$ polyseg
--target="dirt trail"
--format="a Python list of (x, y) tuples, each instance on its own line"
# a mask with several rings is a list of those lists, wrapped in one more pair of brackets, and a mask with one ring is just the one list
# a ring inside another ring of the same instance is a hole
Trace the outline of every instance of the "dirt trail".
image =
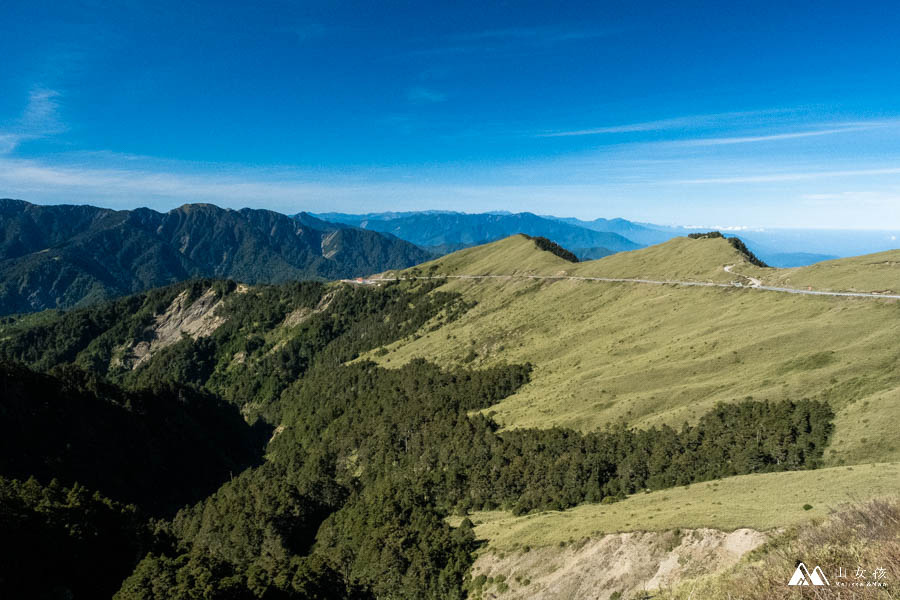
[[(733, 269), (735, 265), (726, 265), (723, 270), (729, 273), (734, 274), (749, 280), (752, 284), (748, 287), (758, 288), (762, 288), (762, 281), (756, 278), (740, 274), (733, 273)], [(733, 283), (733, 285), (741, 285), (739, 284)]]
[[(457, 275), (405, 276), (401, 279), (411, 280), (428, 279), (454, 279), (479, 280), (502, 279), (506, 280), (525, 279), (559, 281), (563, 280), (580, 281), (591, 281), (617, 283), (627, 283), (700, 287), (741, 288), (793, 294), (838, 297), (851, 297), (885, 299), (900, 299), (900, 295), (862, 292), (832, 292), (770, 286), (763, 285), (760, 279), (734, 274), (752, 281), (750, 286), (745, 286), (739, 282), (723, 283), (696, 281), (672, 280), (660, 280), (633, 278), (614, 278), (598, 277), (546, 275)], [(357, 284), (370, 284), (376, 282), (385, 282), (394, 281), (398, 278), (381, 277), (358, 280), (346, 280), (346, 283)], [(734, 273), (729, 268), (735, 265), (729, 265), (724, 268), (729, 273)]]

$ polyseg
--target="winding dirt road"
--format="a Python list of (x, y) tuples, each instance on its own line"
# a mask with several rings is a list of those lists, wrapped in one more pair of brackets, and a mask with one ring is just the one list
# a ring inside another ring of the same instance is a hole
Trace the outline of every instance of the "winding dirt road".
[[(900, 299), (900, 295), (859, 292), (835, 292), (768, 286), (762, 284), (761, 280), (732, 272), (734, 265), (728, 265), (723, 268), (727, 272), (749, 280), (751, 285), (745, 285), (739, 282), (724, 283), (674, 280), (661, 280), (630, 278), (618, 278), (571, 276), (525, 275), (446, 275), (403, 277), (403, 279), (465, 279), (470, 280), (503, 279), (507, 280), (518, 279), (592, 281), (618, 283), (627, 283), (700, 287), (741, 288), (804, 295), (885, 299)], [(346, 280), (350, 283), (368, 283), (393, 281), (397, 278), (369, 278), (361, 281)]]

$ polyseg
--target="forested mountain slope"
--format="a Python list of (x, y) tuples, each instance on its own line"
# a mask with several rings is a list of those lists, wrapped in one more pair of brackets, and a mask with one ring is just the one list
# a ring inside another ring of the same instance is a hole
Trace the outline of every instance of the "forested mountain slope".
[(15, 363), (1, 362), (0, 379), (4, 391), (2, 433), (0, 437), (0, 475), (24, 479), (33, 476), (46, 483), (54, 478), (68, 487), (78, 482), (109, 497), (140, 505), (150, 513), (170, 516), (183, 506), (205, 498), (233, 475), (262, 461), (262, 449), (270, 432), (265, 427), (249, 428), (236, 409), (208, 393), (170, 382), (139, 390), (125, 390), (75, 366), (57, 366), (51, 375), (39, 374)]
[(356, 277), (388, 268), (403, 268), (425, 260), (429, 255), (408, 242), (373, 232), (347, 227), (338, 227), (312, 218), (299, 220), (266, 210), (225, 210), (209, 204), (186, 205), (163, 214), (149, 209), (117, 211), (86, 206), (41, 206), (9, 199), (0, 201), (0, 314), (77, 306), (196, 277), (226, 277), (250, 283), (272, 283), (295, 279)]

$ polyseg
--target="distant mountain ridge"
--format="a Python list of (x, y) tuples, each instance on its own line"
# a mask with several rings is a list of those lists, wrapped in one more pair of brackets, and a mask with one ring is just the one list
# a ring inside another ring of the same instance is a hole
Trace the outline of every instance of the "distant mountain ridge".
[[(623, 218), (584, 220), (572, 217), (491, 211), (477, 214), (448, 211), (423, 211), (419, 212), (389, 212), (360, 214), (324, 213), (316, 215), (328, 221), (389, 233), (425, 248), (436, 255), (442, 255), (473, 246), (498, 240), (515, 233), (545, 237), (574, 252), (580, 260), (594, 260), (619, 252), (660, 244), (678, 237), (722, 228), (711, 226), (685, 227), (630, 221)], [(799, 267), (837, 258), (876, 252), (896, 248), (897, 231), (852, 231), (797, 229), (722, 229), (727, 237), (739, 237), (753, 253), (768, 264), (778, 267)], [(585, 237), (596, 234), (610, 236), (602, 239)]]
[(575, 218), (546, 216), (546, 218), (600, 232), (616, 233), (632, 241), (642, 245), (652, 245), (665, 242), (672, 238), (685, 234), (687, 232), (678, 232), (669, 228), (654, 225), (637, 223), (621, 218), (606, 219), (600, 218), (590, 221), (585, 221)]
[(391, 268), (404, 268), (426, 260), (430, 255), (409, 242), (375, 232), (328, 223), (307, 215), (297, 218), (266, 210), (245, 209), (237, 210), (223, 209), (210, 204), (188, 204), (163, 214), (146, 208), (119, 211), (89, 206), (40, 206), (19, 200), (1, 199), (0, 204), (0, 314), (72, 307), (196, 277), (226, 277), (249, 283), (273, 283), (296, 279), (354, 277)]
[(545, 237), (570, 250), (580, 258), (593, 259), (619, 252), (637, 249), (644, 246), (614, 231), (598, 231), (555, 218), (548, 218), (525, 212), (512, 214), (499, 212), (474, 214), (451, 212), (428, 211), (408, 213), (374, 213), (362, 215), (339, 213), (323, 213), (315, 216), (325, 220), (390, 234), (413, 243), (436, 254), (443, 254), (464, 248), (494, 241), (519, 233), (537, 237)]

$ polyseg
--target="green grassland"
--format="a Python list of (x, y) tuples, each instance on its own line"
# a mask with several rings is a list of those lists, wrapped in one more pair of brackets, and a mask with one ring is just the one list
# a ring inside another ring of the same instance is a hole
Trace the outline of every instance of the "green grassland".
[(401, 275), (485, 275), (538, 274), (547, 275), (570, 274), (576, 264), (567, 261), (549, 252), (539, 250), (533, 240), (521, 235), (514, 235), (499, 241), (484, 245), (465, 249), (403, 271), (388, 271), (384, 276)]
[(822, 517), (842, 504), (870, 498), (900, 494), (900, 466), (895, 462), (814, 470), (747, 475), (635, 495), (614, 504), (585, 504), (566, 511), (549, 511), (517, 517), (502, 511), (476, 512), (469, 516), (475, 525), (476, 537), (488, 541), (488, 549), (500, 551), (570, 542), (611, 533), (631, 531), (655, 531), (706, 527), (729, 531), (744, 527), (764, 531), (800, 523), (814, 517)]
[(736, 279), (735, 275), (724, 271), (724, 265), (735, 265), (735, 272), (740, 273), (752, 266), (745, 260), (744, 256), (723, 239), (691, 239), (680, 237), (665, 243), (634, 251), (620, 253), (596, 260), (578, 263), (573, 270), (573, 275), (593, 277), (630, 278), (662, 280), (705, 281), (723, 283), (728, 283)]
[[(826, 457), (830, 465), (900, 459), (900, 443), (891, 425), (900, 419), (900, 304), (890, 300), (802, 296), (743, 288), (713, 288), (566, 280), (552, 281), (517, 279), (449, 280), (445, 286), (478, 303), (457, 321), (430, 332), (428, 324), (418, 335), (389, 346), (387, 355), (371, 356), (386, 366), (398, 366), (418, 356), (444, 364), (466, 364), (470, 366), (530, 362), (535, 366), (531, 383), (490, 409), (507, 428), (568, 426), (585, 432), (619, 420), (640, 427), (664, 423), (676, 425), (695, 419), (718, 403), (750, 398), (774, 400), (812, 398), (827, 400), (837, 412), (835, 436)], [(451, 255), (419, 270), (449, 274), (511, 273), (525, 271), (553, 274), (559, 271), (595, 276), (656, 278), (671, 272), (678, 278), (713, 279), (725, 264), (737, 264), (743, 259), (722, 239), (682, 240), (577, 265), (536, 249), (530, 239), (515, 237)]]
[(601, 259), (576, 263), (569, 262), (549, 252), (539, 250), (534, 241), (522, 235), (515, 235), (496, 242), (462, 250), (404, 271), (390, 271), (385, 275), (407, 274), (430, 275), (525, 275), (570, 276), (702, 281), (728, 283), (735, 279), (734, 275), (724, 271), (723, 266), (729, 264), (739, 265), (738, 272), (752, 267), (739, 252), (722, 239), (700, 239), (676, 238), (666, 243), (634, 251), (619, 253)]
[(891, 250), (878, 253), (842, 259), (826, 261), (803, 267), (787, 269), (755, 269), (755, 276), (760, 277), (767, 284), (786, 287), (807, 288), (834, 291), (885, 292), (889, 290), (894, 293), (900, 292), (900, 250)]

